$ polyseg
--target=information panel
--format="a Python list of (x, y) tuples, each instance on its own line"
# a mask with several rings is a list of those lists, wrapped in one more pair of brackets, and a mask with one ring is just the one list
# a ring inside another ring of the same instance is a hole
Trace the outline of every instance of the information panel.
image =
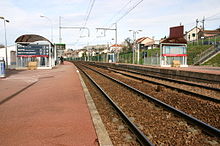
[(49, 45), (32, 44), (31, 44), (27, 45), (18, 45), (17, 48), (17, 56), (20, 57), (48, 57), (49, 55)]
[(55, 44), (56, 49), (59, 50), (65, 50), (66, 49), (66, 45), (64, 44)]

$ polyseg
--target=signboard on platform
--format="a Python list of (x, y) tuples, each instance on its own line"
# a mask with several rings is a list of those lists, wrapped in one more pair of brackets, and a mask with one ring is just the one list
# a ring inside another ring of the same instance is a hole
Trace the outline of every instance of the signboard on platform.
[(17, 56), (20, 57), (48, 57), (49, 55), (49, 45), (45, 45), (44, 43), (44, 45), (36, 44), (31, 44), (27, 45), (18, 45), (17, 48)]
[(62, 43), (58, 44), (55, 44), (56, 49), (59, 50), (65, 50), (66, 49), (66, 45), (64, 44), (60, 44)]

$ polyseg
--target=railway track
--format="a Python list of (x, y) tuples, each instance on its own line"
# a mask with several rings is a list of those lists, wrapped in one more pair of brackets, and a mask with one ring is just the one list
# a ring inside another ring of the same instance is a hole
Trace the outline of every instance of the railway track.
[(95, 80), (92, 79), (86, 72), (81, 69), (80, 69), (92, 82), (101, 92), (106, 98), (113, 107), (122, 118), (125, 123), (129, 126), (129, 128), (136, 136), (141, 145), (144, 145), (153, 146), (153, 145), (148, 139), (138, 128), (129, 118), (117, 105), (109, 96), (95, 81)]
[[(143, 73), (135, 71), (124, 69), (108, 68), (98, 65), (91, 64), (94, 66), (105, 69), (110, 70), (117, 73), (133, 78), (143, 81), (158, 85), (159, 85), (181, 92), (198, 97), (199, 98), (217, 103), (220, 103), (220, 88), (216, 88), (202, 85), (184, 81), (176, 80), (168, 78), (160, 77), (152, 75), (147, 75)], [(184, 86), (182, 85), (187, 85), (186, 89), (179, 87), (179, 85)], [(214, 97), (213, 97), (210, 95), (204, 95), (205, 92), (207, 94), (211, 92)], [(193, 90), (192, 92), (192, 88), (194, 88), (197, 87), (202, 88), (198, 90), (198, 88)], [(158, 81), (158, 79), (164, 81), (169, 81), (167, 82), (162, 82)], [(154, 80), (147, 78), (142, 78), (144, 77), (149, 77), (154, 79)], [(169, 85), (169, 82), (174, 83), (176, 83), (172, 85)]]
[(136, 88), (145, 93), (155, 97), (156, 98), (188, 114), (193, 116), (194, 117), (219, 129), (220, 127), (220, 122), (219, 124), (220, 116), (220, 106), (218, 103), (212, 102), (205, 100), (201, 100), (200, 98), (176, 91), (176, 90), (169, 89), (159, 85), (156, 85), (149, 83), (130, 78), (131, 77), (126, 77), (122, 75), (109, 71), (97, 68), (98, 69), (103, 72), (104, 72), (110, 76), (111, 76), (135, 88)]
[[(124, 111), (126, 108), (129, 112), (129, 108), (132, 112), (132, 113), (127, 112), (131, 115), (127, 117), (138, 116), (134, 118), (140, 123), (136, 124), (138, 123), (135, 124), (140, 126), (138, 127), (142, 127), (139, 125), (145, 125), (147, 122), (147, 126), (151, 127), (148, 130), (148, 128), (144, 126), (140, 129), (143, 129), (145, 135), (146, 135), (156, 144), (167, 144), (169, 140), (169, 142), (174, 142), (172, 143), (169, 144), (175, 144), (173, 143), (179, 144), (175, 142), (173, 140), (172, 138), (177, 139), (183, 143), (185, 142), (180, 139), (176, 136), (180, 136), (181, 137), (178, 132), (180, 129), (181, 133), (184, 131), (186, 132), (185, 135), (186, 133), (185, 138), (182, 134), (186, 143), (185, 144), (199, 143), (198, 142), (197, 140), (196, 142), (187, 136), (187, 132), (189, 135), (188, 129), (190, 131), (189, 129), (194, 129), (194, 132), (199, 133), (199, 135), (196, 134), (198, 140), (202, 137), (204, 138), (202, 141), (206, 143), (206, 144), (215, 143), (219, 143), (214, 137), (210, 137), (207, 135), (206, 135), (199, 130), (196, 130), (189, 125), (183, 120), (181, 120), (182, 117), (183, 117), (189, 121), (198, 126), (210, 134), (214, 135), (214, 136), (219, 138), (219, 130), (205, 123), (200, 121), (197, 119), (190, 116), (183, 112), (176, 109), (175, 108), (168, 105), (151, 96), (148, 95), (120, 81), (118, 81), (115, 79), (100, 72), (90, 68), (89, 71), (87, 70), (86, 72), (91, 72), (89, 73), (94, 75), (91, 75), (94, 76), (91, 78), (96, 78), (96, 82), (102, 82), (102, 83), (98, 83), (100, 84), (105, 84), (106, 86), (106, 81), (103, 83), (102, 81), (103, 79), (104, 81), (103, 76), (109, 80), (108, 82), (112, 82), (113, 83), (109, 83), (113, 86), (109, 87), (104, 87), (106, 89), (102, 89), (103, 90), (107, 90), (107, 93), (110, 92), (116, 101), (120, 103), (117, 104), (122, 105)], [(173, 129), (168, 126), (169, 127), (168, 134), (171, 130), (172, 132), (173, 132), (174, 136), (170, 136), (171, 140), (170, 138), (167, 142), (167, 133), (163, 133), (163, 131), (164, 130), (162, 130), (167, 123), (171, 124), (175, 130), (175, 127), (177, 131), (173, 131)], [(119, 90), (119, 93), (117, 92), (118, 95), (114, 95), (116, 94), (116, 91), (112, 93), (113, 92), (109, 89), (115, 90), (113, 89), (118, 90), (117, 87), (120, 86), (120, 88), (124, 88)], [(133, 101), (128, 103), (126, 102), (128, 99), (124, 98), (126, 92), (126, 94), (129, 92), (128, 98)], [(152, 125), (152, 123), (157, 124), (157, 121), (156, 123), (154, 122), (158, 120), (159, 119), (163, 121), (159, 121), (158, 124), (163, 124), (162, 125), (162, 128), (161, 125), (157, 125), (158, 126), (154, 127), (155, 125)], [(143, 112), (143, 109), (138, 109), (137, 105), (144, 108), (146, 111), (148, 108), (148, 112)], [(170, 113), (170, 111), (171, 111), (180, 117), (181, 117), (180, 119)], [(159, 134), (160, 135), (154, 134), (157, 133), (159, 132), (156, 130), (159, 126), (161, 130)], [(158, 107), (151, 103), (152, 102), (159, 106), (165, 108), (163, 109), (162, 109)], [(128, 90), (122, 93), (124, 93), (124, 94), (121, 94), (120, 91), (122, 92), (122, 90)], [(145, 99), (140, 98), (142, 97), (146, 98), (151, 101), (150, 102)], [(117, 84), (114, 82), (116, 82), (121, 85), (115, 85), (115, 86), (112, 84)], [(147, 116), (142, 114), (149, 114), (147, 115), (151, 117), (145, 117)], [(152, 127), (152, 129), (154, 129), (152, 133), (150, 132)], [(190, 137), (194, 137), (194, 135), (195, 133), (190, 136)], [(119, 101), (123, 99), (124, 103)], [(151, 120), (153, 120), (148, 118), (152, 118), (155, 120), (151, 121)], [(149, 105), (150, 106), (142, 105), (145, 104)], [(102, 86), (101, 88), (103, 88), (104, 85), (100, 85)], [(95, 76), (94, 73), (95, 71), (96, 73), (96, 75)], [(132, 106), (135, 109), (131, 109)], [(156, 120), (153, 118), (159, 118)], [(150, 121), (146, 121), (147, 118)], [(133, 98), (129, 97), (131, 96), (135, 98)], [(162, 113), (157, 113), (159, 111)], [(183, 127), (187, 128), (185, 129), (185, 131)], [(131, 94), (135, 94), (136, 95), (131, 95)], [(130, 105), (125, 105), (125, 104), (129, 104)], [(139, 103), (135, 105), (135, 103)], [(133, 90), (134, 91), (129, 91), (131, 90)], [(98, 72), (99, 75), (97, 75)], [(166, 111), (163, 110), (166, 109)], [(161, 135), (162, 132), (163, 134)], [(137, 95), (138, 93), (138, 97)], [(119, 96), (120, 94), (120, 98)]]
[(119, 115), (101, 92), (87, 76), (80, 70), (79, 70), (84, 81), (88, 90), (89, 90), (91, 96), (98, 112), (101, 118), (111, 140), (113, 145), (125, 145), (140, 146), (140, 143), (136, 140), (136, 136), (130, 131), (128, 127)]
[[(120, 64), (120, 66), (119, 66), (116, 64), (110, 64), (112, 65), (104, 64), (105, 65), (101, 64), (100, 64), (98, 63), (100, 66), (114, 68), (121, 69), (121, 68), (133, 71), (142, 72), (143, 74), (143, 72), (147, 75), (152, 75), (159, 78), (162, 77), (160, 78), (164, 78), (167, 79), (165, 78), (173, 79), (168, 76), (170, 76), (169, 74), (155, 71), (146, 69), (145, 68), (135, 67), (137, 68), (132, 68), (129, 66)], [(193, 77), (180, 75), (175, 75), (174, 77), (175, 79), (173, 80), (179, 80), (181, 81), (182, 79), (185, 80), (199, 82), (206, 83), (219, 84), (220, 82), (218, 81), (206, 79), (197, 77)], [(97, 64), (96, 62), (92, 62), (89, 64)], [(158, 75), (155, 75), (156, 74)]]

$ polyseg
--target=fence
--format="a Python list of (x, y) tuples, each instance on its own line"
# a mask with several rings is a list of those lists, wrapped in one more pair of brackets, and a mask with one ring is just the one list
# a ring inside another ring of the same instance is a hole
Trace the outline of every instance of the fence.
[[(160, 65), (160, 57), (158, 56), (144, 56), (146, 55), (145, 52), (141, 52), (140, 55), (139, 60), (139, 64), (146, 65)], [(93, 61), (104, 62), (108, 62), (107, 54), (99, 54), (101, 55), (93, 56), (89, 56), (77, 58), (69, 58), (69, 60), (84, 61)], [(128, 52), (126, 53), (120, 53), (118, 59), (117, 58), (116, 62), (121, 63), (125, 63), (132, 64), (133, 62), (133, 54), (132, 52)], [(134, 63), (135, 64), (137, 64), (138, 63), (137, 58), (137, 54), (135, 54)]]
[[(158, 55), (150, 56), (146, 56), (146, 52), (141, 52), (140, 55), (139, 60), (139, 64), (146, 65), (155, 65), (153, 66), (157, 65), (156, 66), (158, 65), (159, 67), (160, 63), (160, 57)], [(133, 62), (133, 56), (132, 52), (128, 52), (130, 53), (121, 53), (119, 56), (119, 62), (122, 63), (128, 63), (132, 64)], [(137, 64), (138, 60), (137, 62), (137, 54), (136, 54), (134, 59), (134, 63)]]
[(142, 64), (147, 65), (159, 66), (160, 64), (160, 57), (154, 56), (151, 56), (144, 58), (144, 63)]

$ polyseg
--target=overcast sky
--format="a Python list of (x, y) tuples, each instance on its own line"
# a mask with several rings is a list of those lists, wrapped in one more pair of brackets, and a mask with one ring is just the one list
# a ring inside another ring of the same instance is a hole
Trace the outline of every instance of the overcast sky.
[[(90, 45), (99, 44), (105, 44), (109, 43), (114, 44), (115, 40), (114, 31), (107, 31), (105, 37), (97, 37), (104, 34), (100, 31), (96, 31), (96, 28), (101, 27), (109, 27), (114, 28), (112, 24), (118, 21), (117, 26), (118, 26), (118, 43), (122, 42), (128, 37), (133, 38), (133, 34), (127, 30), (142, 30), (142, 32), (137, 35), (137, 38), (145, 36), (148, 37), (154, 37), (156, 40), (169, 35), (169, 27), (176, 26), (183, 24), (186, 32), (195, 26), (197, 17), (201, 21), (205, 16), (205, 29), (215, 29), (220, 27), (220, 0), (144, 0), (134, 9), (126, 15), (126, 12), (142, 0), (95, 0), (89, 18), (88, 13), (94, 0), (0, 0), (0, 16), (3, 16), (11, 22), (6, 24), (7, 30), (7, 37), (8, 45), (13, 45), (17, 37), (24, 34), (36, 34), (44, 36), (50, 40), (51, 38), (51, 24), (49, 20), (45, 18), (41, 18), (40, 15), (47, 16), (52, 21), (53, 27), (53, 39), (55, 43), (59, 43), (59, 16), (61, 16), (62, 27), (68, 26), (81, 27), (85, 25), (85, 19), (88, 17), (86, 25), (90, 31), (90, 37), (79, 37), (82, 36), (87, 36), (87, 30), (82, 31), (75, 29), (62, 29), (62, 42), (67, 44), (68, 48), (79, 49), (88, 44)], [(4, 37), (4, 28), (3, 21), (0, 19), (0, 44), (5, 44)], [(122, 17), (123, 17), (119, 22), (118, 20)]]

